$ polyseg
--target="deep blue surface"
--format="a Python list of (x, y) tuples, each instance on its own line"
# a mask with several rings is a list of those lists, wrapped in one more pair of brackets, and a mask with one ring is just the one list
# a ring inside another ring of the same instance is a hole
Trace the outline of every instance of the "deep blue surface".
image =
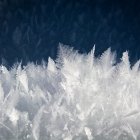
[(117, 51), (118, 57), (121, 57), (123, 51), (128, 50), (130, 55), (131, 62), (134, 62), (140, 58), (140, 3), (135, 0), (117, 0), (119, 1), (111, 0), (72, 0), (29, 0), (1, 0), (0, 3), (0, 56), (3, 64), (10, 66), (15, 62), (22, 60), (23, 64), (25, 64), (29, 61), (39, 62), (43, 59), (47, 60), (48, 56), (55, 58), (59, 41), (60, 42), (72, 46), (77, 49), (81, 52), (89, 52), (95, 43), (96, 45), (96, 55), (100, 54), (109, 47)]

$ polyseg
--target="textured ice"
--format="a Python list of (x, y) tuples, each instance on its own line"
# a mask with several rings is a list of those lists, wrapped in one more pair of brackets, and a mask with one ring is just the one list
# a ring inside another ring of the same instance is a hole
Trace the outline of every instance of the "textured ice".
[(124, 52), (120, 62), (119, 63), (115, 61), (115, 54), (109, 49), (100, 56), (95, 58), (94, 54), (95, 48), (87, 54), (81, 54), (69, 47), (60, 44), (58, 57), (55, 61), (50, 58), (48, 60), (48, 64), (42, 63), (42, 65), (36, 65), (30, 62), (27, 66), (21, 67), (21, 64), (15, 64), (11, 70), (7, 70), (7, 68), (3, 66), (0, 67), (0, 140), (140, 140), (140, 81), (139, 60), (135, 65), (131, 67), (129, 61), (128, 53)]

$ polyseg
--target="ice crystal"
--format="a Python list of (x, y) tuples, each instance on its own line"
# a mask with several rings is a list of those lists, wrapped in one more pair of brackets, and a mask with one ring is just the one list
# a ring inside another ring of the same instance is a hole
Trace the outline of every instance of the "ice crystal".
[(60, 44), (59, 55), (57, 60), (48, 59), (48, 64), (37, 65), (30, 63), (22, 68), (20, 64), (14, 66), (9, 70), (3, 66), (0, 67), (0, 131), (0, 139), (3, 140), (121, 140), (125, 139), (130, 140), (140, 140), (140, 81), (139, 60), (134, 66), (130, 67), (128, 52), (124, 52), (120, 63), (115, 61), (115, 54), (109, 49), (103, 53), (100, 57), (96, 58), (94, 55), (95, 47), (89, 54), (79, 54), (78, 52), (67, 46)]

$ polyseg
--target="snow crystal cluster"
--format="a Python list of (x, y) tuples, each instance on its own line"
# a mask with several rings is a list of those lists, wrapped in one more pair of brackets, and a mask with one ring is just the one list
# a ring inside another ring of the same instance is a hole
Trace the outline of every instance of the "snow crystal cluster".
[(120, 63), (115, 63), (115, 54), (109, 49), (103, 53), (100, 57), (94, 57), (94, 48), (89, 54), (80, 54), (76, 51), (61, 44), (58, 57), (55, 61), (49, 58), (47, 64), (37, 65), (30, 63), (26, 66), (23, 67), (19, 64), (8, 70), (4, 66), (0, 66), (0, 140), (140, 140), (140, 81), (139, 60), (135, 65), (131, 67), (129, 62), (128, 53), (124, 52)]

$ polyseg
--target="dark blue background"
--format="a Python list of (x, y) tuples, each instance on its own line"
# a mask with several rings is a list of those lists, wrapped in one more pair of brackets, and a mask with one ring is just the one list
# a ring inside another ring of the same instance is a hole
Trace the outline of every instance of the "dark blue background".
[(59, 42), (72, 46), (76, 49), (78, 49), (81, 53), (90, 51), (94, 44), (96, 44), (96, 55), (99, 55), (110, 46), (112, 50), (117, 50), (118, 58), (121, 57), (123, 51), (127, 50), (129, 51), (131, 64), (140, 58), (140, 2), (135, 0), (76, 0), (10, 0), (1, 0), (0, 3), (0, 53), (1, 63), (8, 66), (12, 66), (14, 62), (22, 60), (23, 64), (25, 64), (30, 61), (36, 62), (40, 63), (42, 59), (47, 60), (48, 56), (50, 56), (55, 59)]

